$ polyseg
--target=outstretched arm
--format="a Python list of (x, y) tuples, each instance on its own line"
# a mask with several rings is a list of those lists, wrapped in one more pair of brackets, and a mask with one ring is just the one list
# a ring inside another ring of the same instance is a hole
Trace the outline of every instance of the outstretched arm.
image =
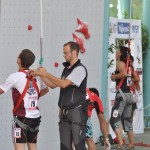
[(45, 77), (43, 77), (41, 76), (42, 81), (49, 87), (52, 89), (56, 88), (57, 86)]
[(37, 75), (41, 77), (45, 77), (46, 78), (57, 87), (65, 88), (72, 84), (72, 81), (71, 81), (67, 79), (63, 80), (65, 79), (61, 79), (54, 76), (46, 71), (46, 69), (42, 68), (38, 68), (38, 70), (32, 70), (31, 69), (30, 74), (34, 76)]
[(51, 82), (55, 85), (62, 88), (65, 88), (72, 84), (72, 81), (67, 79), (61, 79), (56, 77), (49, 73), (46, 74), (48, 75), (44, 76)]

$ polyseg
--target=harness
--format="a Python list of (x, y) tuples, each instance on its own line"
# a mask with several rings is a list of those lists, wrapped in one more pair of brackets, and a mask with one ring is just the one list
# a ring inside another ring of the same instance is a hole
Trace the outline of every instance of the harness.
[[(35, 78), (32, 77), (34, 76), (29, 75), (28, 72), (24, 71), (26, 70), (21, 70), (18, 72), (22, 72), (26, 74), (27, 81), (24, 89), (15, 106), (14, 107), (12, 112), (15, 113), (18, 109), (23, 100), (24, 97), (27, 92), (27, 91), (29, 88), (30, 82), (32, 82), (37, 91), (38, 95), (38, 99), (40, 94), (39, 89), (36, 82)], [(29, 130), (32, 132), (34, 132), (38, 130), (39, 130), (39, 125), (34, 128), (32, 128), (26, 124), (22, 123), (18, 118), (14, 116), (13, 118), (14, 120), (22, 129)]]
[(18, 72), (22, 72), (26, 74), (27, 81), (24, 89), (16, 104), (14, 107), (12, 112), (14, 112), (12, 113), (16, 112), (22, 102), (23, 99), (29, 87), (31, 80), (36, 89), (38, 94), (38, 99), (40, 94), (39, 89), (35, 80), (33, 77), (34, 76), (29, 75), (28, 72), (24, 71), (26, 70), (21, 70)]
[(26, 131), (30, 130), (28, 131), (34, 132), (38, 130), (39, 130), (39, 125), (34, 128), (32, 128), (28, 125), (21, 122), (18, 118), (14, 116), (13, 118), (14, 120), (21, 128), (26, 130)]
[(79, 123), (81, 122), (77, 122), (72, 119), (68, 116), (70, 110), (77, 109), (83, 107), (83, 103), (82, 105), (80, 105), (74, 108), (70, 109), (62, 109), (62, 118), (61, 118), (59, 123), (61, 123), (63, 121), (68, 122), (74, 124), (76, 124), (80, 126), (86, 126), (86, 123), (81, 123), (83, 122)]
[[(133, 72), (132, 68), (130, 60), (131, 62), (130, 57), (129, 55), (127, 58), (126, 69), (129, 76), (133, 75), (132, 74), (132, 70)], [(117, 87), (118, 92), (119, 91), (121, 86), (122, 86), (123, 83), (125, 78), (122, 78), (120, 81), (118, 86)], [(129, 64), (130, 62), (130, 66)]]
[[(130, 55), (129, 53), (127, 57), (128, 58), (124, 58), (127, 59), (126, 68), (128, 76), (131, 76), (133, 71), (133, 66), (132, 68), (131, 62)], [(125, 100), (125, 96), (122, 90), (121, 91), (121, 87), (125, 79), (126, 78), (122, 78), (120, 81), (118, 87), (117, 85), (117, 90), (118, 90), (123, 99), (124, 100)], [(129, 45), (128, 50), (130, 54), (130, 52), (130, 45)], [(130, 44), (131, 43), (127, 43), (129, 44)]]

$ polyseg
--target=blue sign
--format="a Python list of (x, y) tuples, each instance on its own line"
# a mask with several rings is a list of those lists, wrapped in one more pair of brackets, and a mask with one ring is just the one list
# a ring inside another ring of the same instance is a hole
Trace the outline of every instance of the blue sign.
[(129, 24), (129, 23), (122, 22), (118, 22), (118, 34), (129, 34), (129, 29), (130, 31)]

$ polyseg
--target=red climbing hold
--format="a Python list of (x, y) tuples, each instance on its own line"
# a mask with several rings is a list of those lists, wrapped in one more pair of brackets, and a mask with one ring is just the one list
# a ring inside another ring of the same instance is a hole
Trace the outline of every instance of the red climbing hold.
[(29, 31), (32, 30), (32, 26), (30, 25), (28, 25), (28, 29)]
[(76, 34), (72, 33), (74, 41), (78, 44), (79, 44), (81, 54), (82, 53), (86, 52), (85, 51), (85, 50), (84, 46), (83, 41), (84, 43), (83, 38), (78, 37)]
[(58, 67), (59, 65), (56, 61), (54, 64), (55, 67)]
[(74, 31), (79, 32), (83, 34), (84, 34), (84, 35), (86, 39), (90, 38), (90, 35), (88, 31), (88, 23), (86, 22), (82, 22), (78, 17), (77, 19), (78, 25), (79, 25), (77, 29)]

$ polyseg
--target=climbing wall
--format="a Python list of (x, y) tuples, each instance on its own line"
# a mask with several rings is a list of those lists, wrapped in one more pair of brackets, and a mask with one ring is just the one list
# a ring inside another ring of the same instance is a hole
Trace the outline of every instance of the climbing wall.
[[(43, 0), (43, 56), (44, 60), (43, 65), (51, 73), (58, 77), (60, 77), (63, 68), (61, 64), (64, 60), (63, 55), (63, 44), (74, 39), (73, 38), (72, 33), (83, 40), (80, 40), (85, 49), (85, 53), (81, 53), (79, 57), (88, 70), (88, 86), (96, 87), (100, 92), (101, 88), (101, 74), (103, 39), (104, 6), (104, 0), (67, 0), (59, 0), (55, 1), (51, 0)], [(41, 33), (40, 31), (41, 27), (40, 10), (40, 0), (1, 0), (0, 17), (0, 65), (1, 72), (0, 73), (0, 84), (7, 78), (9, 74), (17, 71), (17, 67), (16, 60), (18, 55), (21, 50), (27, 48), (32, 50), (36, 56), (36, 60), (34, 64), (31, 68), (36, 68), (39, 66), (40, 54), (40, 37)], [(58, 107), (57, 105), (59, 92), (59, 88), (52, 90), (45, 96), (41, 98), (39, 105), (40, 109), (41, 109), (42, 121), (40, 128), (38, 143), (39, 150), (48, 150), (50, 146), (55, 150), (59, 150), (58, 114)], [(6, 94), (1, 95), (0, 100), (0, 141), (3, 141), (3, 144), (0, 144), (0, 150), (12, 150), (13, 146), (11, 138), (12, 110), (11, 90)], [(79, 27), (77, 20), (78, 17), (86, 26), (88, 22), (88, 29), (91, 37), (87, 40), (82, 33), (74, 31)], [(98, 140), (100, 133), (98, 123), (95, 112), (93, 116), (94, 139)]]

